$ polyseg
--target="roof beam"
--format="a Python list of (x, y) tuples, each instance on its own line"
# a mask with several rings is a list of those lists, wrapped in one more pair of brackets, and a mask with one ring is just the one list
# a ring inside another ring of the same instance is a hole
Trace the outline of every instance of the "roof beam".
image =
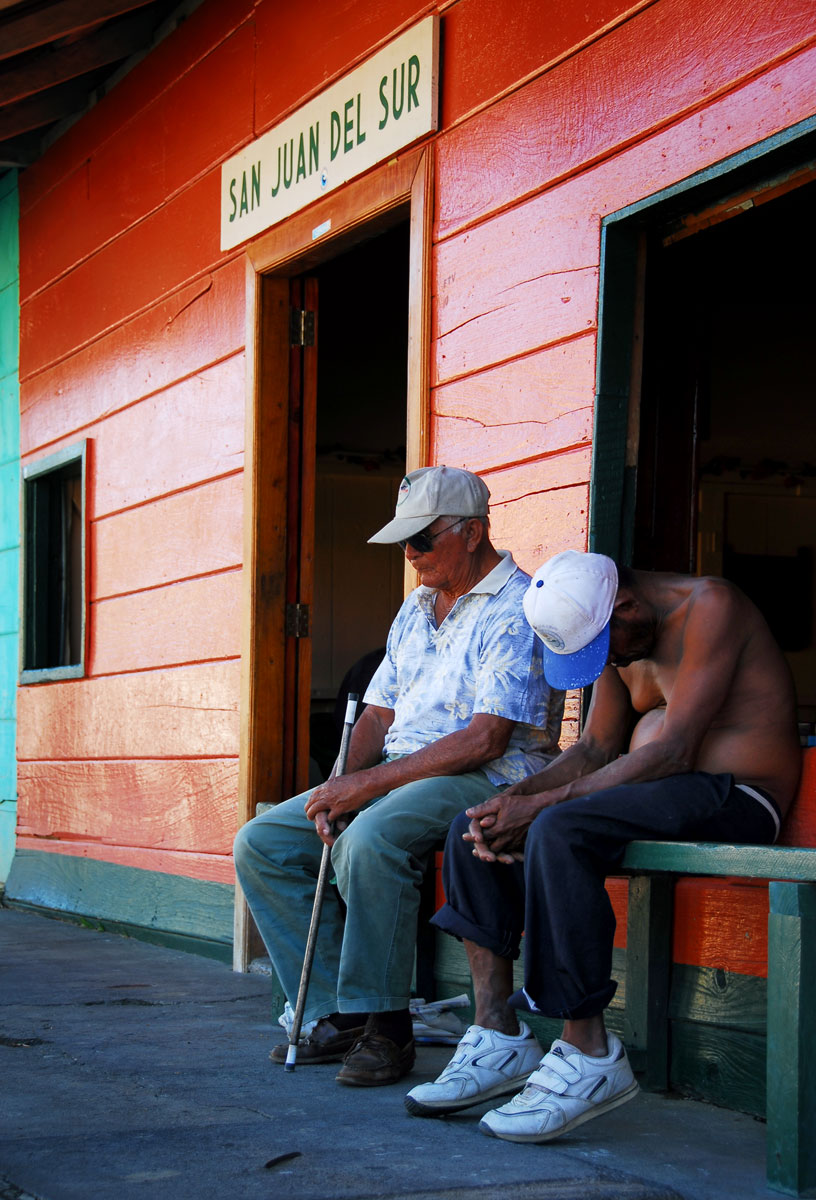
[(39, 154), (39, 136), (32, 134), (17, 140), (0, 142), (0, 173), (10, 168), (25, 168), (35, 161)]
[(70, 82), (33, 96), (5, 110), (0, 109), (0, 141), (4, 141), (63, 119), (69, 114), (83, 109), (88, 101), (89, 87), (87, 81), (78, 80)]
[(95, 70), (100, 67), (123, 60), (132, 54), (134, 46), (144, 45), (152, 30), (152, 13), (136, 12), (116, 22), (112, 22), (80, 41), (57, 49), (35, 52), (21, 65), (0, 66), (0, 107), (20, 101), (35, 94)]
[(151, 0), (59, 0), (24, 16), (0, 18), (0, 59), (34, 50), (55, 40), (88, 30), (99, 24), (144, 6)]

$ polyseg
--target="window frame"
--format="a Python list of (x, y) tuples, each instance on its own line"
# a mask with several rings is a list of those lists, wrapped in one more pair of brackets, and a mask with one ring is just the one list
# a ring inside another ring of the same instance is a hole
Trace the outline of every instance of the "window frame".
[[(19, 684), (26, 685), (82, 678), (86, 673), (88, 626), (88, 533), (87, 478), (90, 439), (84, 439), (22, 467), (21, 481), (22, 553), (20, 577), (21, 602), (20, 609), (22, 618), (19, 654)], [(53, 667), (27, 667), (32, 638), (36, 635), (33, 629), (35, 601), (31, 591), (33, 584), (32, 573), (37, 536), (32, 509), (32, 485), (45, 476), (56, 474), (77, 461), (80, 465), (79, 472), (81, 503), (80, 555), (80, 654), (77, 662)]]
[(719, 205), (729, 196), (738, 196), (744, 191), (759, 192), (816, 163), (816, 116), (811, 116), (702, 170), (601, 218), (601, 248), (592, 463), (590, 481), (588, 548), (627, 564), (632, 563), (639, 426), (640, 356), (644, 297), (645, 235), (660, 227), (673, 234), (689, 214)]

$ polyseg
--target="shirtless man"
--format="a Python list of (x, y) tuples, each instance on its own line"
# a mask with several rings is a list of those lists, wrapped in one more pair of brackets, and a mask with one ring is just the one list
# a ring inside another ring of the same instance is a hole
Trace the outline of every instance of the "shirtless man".
[[(437, 1081), (415, 1087), (405, 1099), (409, 1113), (428, 1117), (455, 1111), (524, 1088), (512, 1100), (482, 1117), (482, 1131), (512, 1141), (546, 1142), (633, 1097), (638, 1088), (619, 1038), (606, 1031), (603, 1014), (617, 987), (610, 977), (615, 920), (604, 885), (632, 839), (719, 841), (760, 844), (773, 842), (796, 789), (800, 767), (793, 687), (789, 669), (761, 614), (739, 590), (724, 580), (620, 569), (606, 556), (567, 551), (543, 564), (523, 598), (526, 616), (544, 644), (544, 672), (551, 687), (566, 688), (596, 684), (582, 737), (542, 771), (459, 815), (447, 838), (444, 871), (446, 902), (433, 923), (464, 940), (474, 981), (475, 1020)], [(516, 1010), (564, 1018), (564, 1031), (546, 1056)], [(512, 968), (525, 932), (525, 987), (513, 994)]]

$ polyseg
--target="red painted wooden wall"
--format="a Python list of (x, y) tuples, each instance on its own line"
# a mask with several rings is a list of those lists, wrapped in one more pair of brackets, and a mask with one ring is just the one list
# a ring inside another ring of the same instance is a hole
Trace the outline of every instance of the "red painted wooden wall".
[[(541, 4), (537, 1), (304, 0), (294, 7), (269, 0), (208, 0), (20, 178), (22, 452), (25, 462), (84, 437), (90, 437), (91, 601), (89, 674), (85, 680), (22, 688), (19, 697), (19, 844), (209, 880), (231, 880), (230, 846), (236, 823), (245, 344), (244, 251), (219, 252), (219, 164), (416, 19), (437, 10), (443, 23), (442, 126), (436, 145), (432, 334), (432, 459), (482, 472), (493, 493), (494, 533), (529, 570), (560, 548), (586, 545), (597, 325), (601, 218), (813, 114), (816, 14), (811, 0), (644, 0)], [(574, 737), (577, 708), (571, 701), (564, 736)]]

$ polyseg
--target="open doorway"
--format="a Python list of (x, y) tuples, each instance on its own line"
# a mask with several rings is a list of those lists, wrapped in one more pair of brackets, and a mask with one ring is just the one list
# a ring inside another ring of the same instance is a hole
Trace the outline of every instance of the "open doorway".
[(639, 567), (725, 576), (739, 585), (763, 611), (791, 665), (796, 683), (803, 733), (812, 732), (816, 714), (816, 382), (816, 298), (813, 287), (816, 247), (812, 216), (816, 197), (816, 182), (807, 182), (790, 191), (758, 193), (720, 220), (716, 209), (648, 233), (645, 279), (643, 361), (634, 515), (633, 564)]
[[(400, 474), (427, 463), (429, 433), (431, 266), (433, 207), (433, 156), (429, 147), (420, 147), (382, 165), (274, 227), (247, 247), (247, 397), (238, 823), (307, 786), (311, 767), (312, 716), (326, 716), (338, 677), (359, 650), (379, 647), (403, 592), (403, 570), (399, 551), (367, 546), (367, 538), (391, 516)], [(236, 888), (234, 968), (246, 971), (255, 950), (255, 935), (244, 898)], [(370, 579), (367, 566), (348, 557), (352, 543), (374, 566), (379, 582)]]
[(406, 467), (406, 396), (407, 380), (409, 227), (405, 221), (325, 263), (315, 273), (319, 306), (314, 491), (314, 586), (311, 627), (312, 649), (310, 692), (309, 784), (326, 779), (338, 751), (346, 692), (364, 689), (381, 656), (390, 624), (403, 598), (404, 560), (399, 548), (367, 544), (367, 539), (392, 517), (398, 486)]

